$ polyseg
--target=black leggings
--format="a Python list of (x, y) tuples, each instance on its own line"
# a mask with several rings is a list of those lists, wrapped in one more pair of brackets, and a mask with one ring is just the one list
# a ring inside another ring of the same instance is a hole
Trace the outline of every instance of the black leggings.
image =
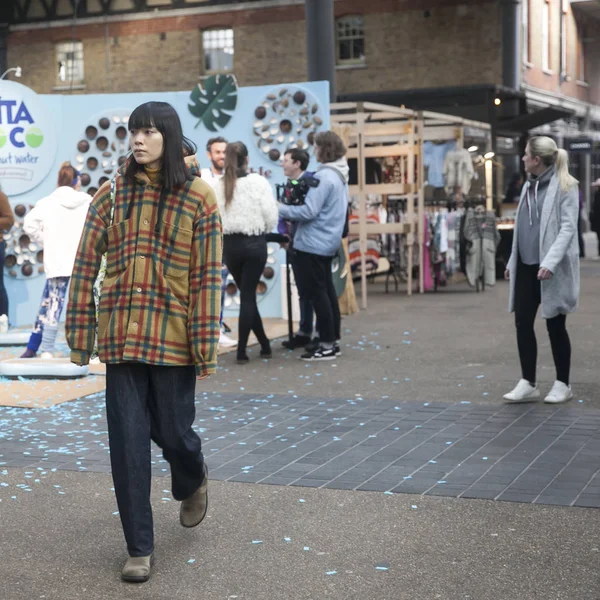
[(297, 273), (301, 276), (299, 287), (308, 298), (312, 300), (317, 320), (320, 341), (327, 345), (333, 344), (341, 338), (341, 319), (338, 300), (332, 277), (332, 258), (296, 250), (296, 259)]
[[(534, 329), (535, 318), (541, 302), (541, 283), (537, 278), (540, 265), (526, 265), (519, 261), (517, 268), (515, 291), (515, 318), (518, 347), (522, 371), (522, 377), (532, 384), (536, 384), (537, 348), (537, 342)], [(546, 320), (556, 371), (556, 379), (569, 386), (571, 356), (571, 348), (570, 341), (566, 328), (566, 315), (560, 315)]]
[(238, 352), (240, 357), (245, 355), (249, 335), (251, 330), (254, 332), (263, 350), (269, 349), (269, 341), (265, 333), (261, 317), (258, 310), (256, 297), (257, 287), (267, 259), (267, 243), (264, 235), (254, 236), (249, 236), (241, 234), (229, 234), (224, 236), (223, 254), (225, 263), (237, 286), (240, 291), (240, 302)]

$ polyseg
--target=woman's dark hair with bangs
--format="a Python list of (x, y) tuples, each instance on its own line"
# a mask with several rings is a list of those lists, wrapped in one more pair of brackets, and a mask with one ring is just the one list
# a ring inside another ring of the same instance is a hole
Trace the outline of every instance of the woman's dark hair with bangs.
[[(128, 126), (129, 130), (140, 129), (150, 127), (156, 128), (163, 136), (163, 149), (161, 173), (161, 180), (164, 187), (170, 189), (182, 185), (191, 177), (183, 156), (195, 154), (197, 149), (194, 143), (183, 135), (181, 122), (175, 109), (168, 103), (151, 101), (137, 107), (130, 116)], [(134, 179), (136, 173), (143, 170), (143, 166), (138, 164), (132, 154), (125, 172), (125, 178)]]

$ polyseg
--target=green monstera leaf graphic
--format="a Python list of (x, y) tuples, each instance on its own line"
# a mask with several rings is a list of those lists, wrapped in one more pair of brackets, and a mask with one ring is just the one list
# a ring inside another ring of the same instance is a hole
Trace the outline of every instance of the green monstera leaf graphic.
[(195, 127), (203, 123), (206, 128), (213, 132), (217, 132), (219, 128), (224, 128), (233, 116), (229, 113), (234, 111), (237, 105), (238, 89), (236, 78), (232, 75), (214, 75), (205, 79), (202, 87), (199, 83), (191, 93), (188, 107), (191, 114), (199, 119)]

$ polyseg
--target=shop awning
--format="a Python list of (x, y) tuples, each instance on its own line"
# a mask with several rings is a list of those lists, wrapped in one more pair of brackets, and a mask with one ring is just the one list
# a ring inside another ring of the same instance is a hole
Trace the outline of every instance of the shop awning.
[[(536, 127), (573, 115), (573, 111), (561, 107), (549, 106), (529, 113), (525, 91), (518, 91), (499, 85), (483, 84), (478, 85), (386, 91), (379, 92), (342, 94), (338, 95), (338, 102), (370, 102), (405, 107), (417, 110), (428, 110), (475, 120), (490, 123), (497, 136), (519, 136)], [(505, 118), (502, 114), (507, 106), (512, 107), (511, 116)], [(504, 106), (496, 107), (494, 101), (498, 98)]]
[(576, 12), (580, 12), (590, 17), (595, 19), (600, 20), (600, 0), (570, 0), (571, 4), (573, 8)]
[(573, 116), (574, 111), (565, 108), (553, 106), (550, 106), (530, 113), (510, 119), (498, 121), (498, 129), (505, 134), (521, 135), (535, 128), (555, 121)]

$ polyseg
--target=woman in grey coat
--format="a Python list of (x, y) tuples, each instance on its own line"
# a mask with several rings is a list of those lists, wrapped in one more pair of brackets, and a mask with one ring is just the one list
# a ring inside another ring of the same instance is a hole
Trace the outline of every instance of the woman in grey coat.
[(545, 398), (546, 403), (559, 403), (567, 401), (573, 397), (569, 383), (571, 356), (570, 340), (566, 328), (566, 315), (577, 309), (579, 294), (579, 253), (577, 229), (579, 207), (578, 182), (568, 172), (568, 154), (549, 137), (540, 136), (529, 139), (523, 160), (528, 179), (522, 191), (516, 219), (512, 251), (505, 275), (510, 281), (510, 311), (515, 313), (518, 347), (523, 377), (514, 389), (503, 397), (510, 402), (531, 401), (541, 395), (536, 381), (537, 346), (534, 328), (534, 322), (540, 303), (542, 316), (546, 320), (556, 371), (556, 380), (550, 392)]

